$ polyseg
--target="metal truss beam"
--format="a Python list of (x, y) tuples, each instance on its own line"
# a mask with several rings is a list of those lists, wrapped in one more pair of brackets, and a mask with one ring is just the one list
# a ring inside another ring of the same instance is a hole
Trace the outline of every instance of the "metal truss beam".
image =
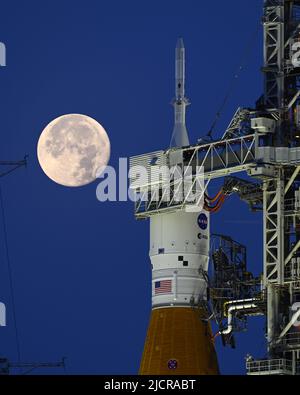
[(283, 266), (284, 258), (284, 248), (283, 244), (284, 236), (284, 220), (283, 216), (284, 214), (284, 181), (281, 169), (276, 169), (277, 177), (272, 180), (268, 180), (264, 181), (263, 189), (264, 197), (264, 283), (266, 286), (270, 282), (274, 282), (281, 285), (284, 283), (284, 270)]

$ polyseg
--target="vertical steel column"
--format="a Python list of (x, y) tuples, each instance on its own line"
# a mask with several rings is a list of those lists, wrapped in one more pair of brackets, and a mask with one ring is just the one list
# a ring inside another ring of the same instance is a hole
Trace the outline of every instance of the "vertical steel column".
[(264, 284), (266, 289), (267, 301), (267, 336), (269, 348), (269, 352), (272, 353), (272, 345), (278, 333), (279, 327), (279, 287), (284, 284), (285, 249), (284, 242), (284, 198), (285, 194), (284, 181), (284, 174), (282, 168), (278, 168), (274, 170), (275, 172), (275, 178), (264, 182)]

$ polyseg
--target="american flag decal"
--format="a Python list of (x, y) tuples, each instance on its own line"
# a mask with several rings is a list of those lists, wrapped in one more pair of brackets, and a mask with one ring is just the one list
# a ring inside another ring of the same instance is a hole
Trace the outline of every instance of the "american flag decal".
[(172, 293), (172, 280), (161, 280), (163, 281), (159, 281), (155, 282), (155, 295), (165, 294), (169, 294)]

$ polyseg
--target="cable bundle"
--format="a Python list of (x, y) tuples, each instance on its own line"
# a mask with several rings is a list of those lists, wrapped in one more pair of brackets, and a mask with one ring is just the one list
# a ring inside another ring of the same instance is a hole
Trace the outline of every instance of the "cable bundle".
[(206, 210), (211, 213), (216, 213), (220, 210), (224, 203), (226, 196), (224, 193), (223, 189), (221, 189), (216, 196), (212, 198), (205, 194), (205, 204), (204, 206), (205, 210)]

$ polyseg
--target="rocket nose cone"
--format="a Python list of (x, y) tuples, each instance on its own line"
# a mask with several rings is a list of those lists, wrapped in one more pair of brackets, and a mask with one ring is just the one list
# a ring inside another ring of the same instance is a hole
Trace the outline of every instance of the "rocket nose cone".
[(178, 38), (176, 48), (179, 49), (184, 49), (184, 43), (182, 38)]

